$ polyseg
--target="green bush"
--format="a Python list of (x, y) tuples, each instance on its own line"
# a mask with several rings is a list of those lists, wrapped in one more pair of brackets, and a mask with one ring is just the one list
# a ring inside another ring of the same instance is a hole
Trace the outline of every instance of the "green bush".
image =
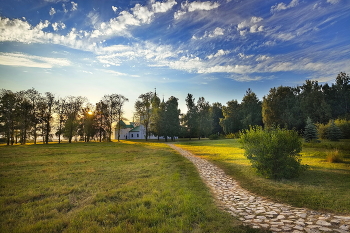
[(226, 137), (224, 138), (229, 139), (235, 139), (240, 137), (240, 134), (238, 133), (230, 133), (224, 136)]
[(306, 123), (305, 129), (304, 132), (304, 136), (305, 142), (311, 142), (317, 139), (318, 139), (318, 134), (316, 126), (313, 123), (310, 117), (308, 117)]
[(212, 140), (216, 140), (220, 139), (220, 136), (216, 134), (213, 134), (209, 136), (209, 139)]
[(301, 165), (300, 162), (301, 161), (299, 152), (302, 150), (302, 144), (297, 132), (293, 130), (282, 129), (278, 127), (264, 130), (262, 127), (256, 126), (242, 132), (240, 140), (245, 150), (245, 156), (251, 161), (252, 165), (257, 171), (259, 173), (268, 178), (279, 179), (290, 179), (299, 176), (301, 172), (307, 169), (307, 165)]
[(350, 121), (341, 119), (338, 119), (334, 121), (330, 120), (328, 124), (317, 124), (317, 129), (319, 137), (323, 139), (327, 139), (333, 141), (337, 141), (342, 138), (345, 139), (350, 139)]
[(340, 138), (342, 138), (342, 133), (340, 129), (335, 123), (332, 119), (329, 124), (329, 126), (326, 132), (327, 134), (327, 139), (331, 140), (332, 141), (339, 141)]
[(342, 138), (346, 139), (350, 139), (350, 121), (348, 120), (340, 119), (338, 119), (334, 121), (335, 125), (339, 127), (342, 133)]

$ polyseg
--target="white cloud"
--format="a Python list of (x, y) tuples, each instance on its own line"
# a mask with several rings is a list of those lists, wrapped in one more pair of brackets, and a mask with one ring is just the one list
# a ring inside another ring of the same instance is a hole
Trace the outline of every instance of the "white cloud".
[(195, 1), (190, 3), (188, 1), (181, 3), (181, 10), (178, 11), (174, 13), (174, 18), (177, 19), (181, 18), (182, 16), (188, 12), (201, 11), (207, 11), (218, 8), (221, 5), (217, 2), (213, 2), (209, 1), (203, 2), (199, 2)]
[(223, 56), (230, 53), (231, 52), (227, 50), (223, 50), (221, 49), (217, 51), (217, 53), (209, 55), (209, 56), (206, 57), (209, 59), (210, 59)]
[(114, 6), (112, 6), (112, 11), (113, 9), (114, 13), (116, 13), (118, 8)]
[(152, 4), (152, 8), (155, 13), (162, 13), (166, 12), (171, 9), (171, 8), (175, 5), (178, 3), (174, 0), (169, 0), (166, 2), (156, 2)]
[(236, 73), (240, 74), (251, 73), (251, 71), (252, 67), (248, 65), (227, 65), (225, 66), (221, 65), (217, 65), (215, 66), (198, 69), (198, 73)]
[(239, 53), (238, 56), (242, 59), (247, 59), (253, 57), (253, 55), (246, 55), (242, 53)]
[(116, 71), (112, 70), (102, 69), (100, 70), (106, 73), (112, 74), (118, 76), (125, 76), (136, 77), (136, 78), (141, 76), (137, 75), (131, 75), (129, 74)]
[(260, 76), (252, 76), (244, 74), (243, 75), (237, 74), (233, 75), (232, 74), (230, 78), (236, 81), (242, 82), (246, 82), (257, 81), (264, 79), (264, 77)]
[(256, 61), (264, 61), (270, 59), (270, 57), (265, 55), (259, 55), (256, 59)]
[(52, 6), (49, 12), (49, 16), (50, 14), (51, 16), (55, 14), (56, 12), (54, 8)]
[(20, 53), (0, 53), (0, 65), (11, 66), (31, 67), (42, 68), (51, 68), (59, 66), (70, 66), (71, 64), (70, 60), (60, 58), (56, 58), (44, 57), (28, 55)]
[(264, 31), (264, 27), (265, 26), (257, 24), (260, 23), (263, 19), (264, 18), (252, 16), (250, 20), (245, 20), (240, 23), (237, 25), (237, 29), (239, 32), (241, 36), (245, 36), (248, 32), (253, 33), (261, 32)]
[(60, 29), (65, 29), (66, 27), (66, 25), (64, 23), (60, 22), (59, 23), (55, 22), (56, 23), (52, 23), (51, 25), (55, 32), (56, 31)]
[(66, 5), (64, 4), (62, 4), (63, 11), (66, 13), (69, 11), (66, 9)]
[(219, 7), (221, 5), (217, 2), (213, 2), (209, 1), (205, 2), (199, 2), (195, 1), (191, 3), (185, 2), (187, 3), (183, 6), (188, 9), (189, 12), (191, 12), (199, 10), (203, 10), (208, 11)]
[(71, 4), (72, 4), (72, 8), (71, 11), (76, 11), (78, 8), (78, 3), (76, 3), (72, 1)]
[(336, 4), (341, 1), (339, 0), (327, 0), (327, 3), (334, 4)]
[(221, 27), (217, 27), (212, 31), (208, 32), (207, 30), (202, 37), (199, 37), (199, 38), (194, 35), (193, 35), (192, 39), (197, 40), (197, 39), (214, 38), (219, 36), (223, 36), (224, 34), (225, 29), (219, 28)]
[[(271, 13), (273, 13), (284, 10), (295, 7), (296, 6), (299, 4), (299, 0), (292, 0), (287, 6), (286, 4), (282, 2), (283, 3), (279, 3), (271, 7)], [(333, 1), (335, 0), (331, 0)]]

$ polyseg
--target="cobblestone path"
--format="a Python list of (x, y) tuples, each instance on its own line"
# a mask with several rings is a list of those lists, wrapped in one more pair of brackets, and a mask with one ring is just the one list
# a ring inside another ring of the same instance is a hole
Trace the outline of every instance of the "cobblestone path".
[(310, 232), (314, 233), (321, 232), (339, 232), (341, 233), (350, 232), (350, 216), (343, 216), (327, 213), (323, 213), (303, 208), (298, 208), (283, 204), (275, 203), (270, 201), (265, 198), (254, 195), (247, 191), (241, 188), (237, 182), (225, 174), (222, 169), (217, 167), (206, 160), (200, 158), (195, 156), (189, 152), (180, 148), (173, 144), (169, 144), (169, 146), (191, 161), (197, 168), (201, 177), (210, 188), (215, 198), (225, 210), (234, 216), (239, 218), (244, 224), (252, 226), (254, 228), (263, 228), (268, 229), (273, 232), (291, 232), (295, 233), (302, 232)]

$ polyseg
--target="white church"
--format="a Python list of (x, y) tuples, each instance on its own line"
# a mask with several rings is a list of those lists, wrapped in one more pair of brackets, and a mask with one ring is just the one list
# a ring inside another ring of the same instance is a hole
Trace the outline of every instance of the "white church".
[[(120, 125), (121, 125), (120, 130), (120, 140), (135, 139), (145, 139), (146, 137), (146, 131), (145, 127), (141, 124), (133, 122), (130, 122), (129, 125), (125, 124), (125, 122), (121, 120)], [(118, 126), (116, 125), (113, 129), (112, 135), (112, 139), (118, 140)], [(152, 134), (147, 138), (150, 139), (158, 139), (158, 137)], [(164, 137), (160, 137), (160, 139), (164, 139)]]

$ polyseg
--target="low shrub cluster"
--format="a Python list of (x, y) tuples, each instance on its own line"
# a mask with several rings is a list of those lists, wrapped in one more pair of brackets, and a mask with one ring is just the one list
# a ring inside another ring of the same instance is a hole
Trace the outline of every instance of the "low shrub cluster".
[(212, 140), (216, 140), (220, 139), (220, 136), (217, 134), (213, 134), (209, 136), (209, 139)]
[(328, 124), (317, 124), (317, 126), (318, 136), (322, 139), (327, 139), (333, 141), (337, 141), (340, 139), (350, 139), (350, 121), (348, 120), (339, 119), (335, 120), (331, 120)]
[(245, 156), (251, 161), (252, 165), (257, 171), (259, 173), (268, 178), (279, 179), (288, 179), (296, 177), (303, 171), (307, 169), (307, 165), (301, 165), (300, 153), (302, 149), (302, 144), (297, 132), (293, 130), (282, 129), (278, 127), (268, 129), (264, 129), (258, 125), (242, 132), (240, 141), (245, 149)]

